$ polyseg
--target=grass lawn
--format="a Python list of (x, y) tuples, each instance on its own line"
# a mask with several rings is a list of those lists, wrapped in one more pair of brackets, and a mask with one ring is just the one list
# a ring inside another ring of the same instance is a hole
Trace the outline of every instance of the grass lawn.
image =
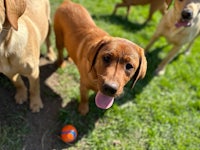
[[(91, 91), (90, 98), (90, 113), (84, 117), (80, 116), (76, 109), (80, 98), (79, 91), (79, 74), (74, 64), (68, 63), (66, 69), (60, 69), (56, 70), (58, 85), (57, 87), (52, 87), (60, 96), (65, 107), (60, 109), (58, 120), (62, 125), (69, 124), (75, 125), (78, 131), (78, 137), (76, 142), (71, 144), (64, 144), (59, 139), (53, 148), (56, 149), (67, 148), (72, 150), (79, 149), (115, 150), (119, 149), (132, 150), (198, 150), (200, 146), (200, 65), (199, 67), (200, 53), (198, 52), (200, 45), (200, 38), (196, 39), (190, 55), (186, 56), (182, 54), (167, 66), (165, 75), (161, 76), (154, 76), (153, 73), (162, 58), (165, 57), (171, 46), (167, 44), (164, 38), (160, 38), (147, 54), (148, 68), (145, 78), (137, 83), (133, 90), (127, 85), (124, 89), (124, 93), (121, 97), (117, 98), (111, 109), (104, 111), (97, 108), (94, 103), (95, 94)], [(148, 6), (138, 6), (132, 7), (128, 20), (125, 19), (126, 8), (119, 8), (116, 16), (111, 16), (115, 3), (121, 0), (74, 0), (87, 8), (97, 25), (112, 35), (129, 39), (142, 47), (146, 46), (154, 31), (161, 17), (160, 13), (156, 12), (147, 26), (142, 26), (142, 24), (148, 16)], [(10, 128), (0, 121), (0, 149), (22, 149), (24, 140), (17, 140), (19, 136), (21, 138), (26, 135), (28, 129), (26, 119), (24, 113), (29, 110), (24, 110), (21, 112), (17, 112), (15, 116), (12, 113), (12, 118), (16, 121), (10, 121), (8, 125), (19, 124), (21, 121), (24, 125)], [(62, 0), (50, 0), (52, 9), (52, 19), (55, 10)], [(52, 35), (52, 42), (55, 48), (55, 42), (54, 35)], [(0, 77), (0, 85), (5, 83)], [(11, 132), (15, 132), (14, 135), (9, 135)], [(54, 130), (60, 130), (59, 128)]]

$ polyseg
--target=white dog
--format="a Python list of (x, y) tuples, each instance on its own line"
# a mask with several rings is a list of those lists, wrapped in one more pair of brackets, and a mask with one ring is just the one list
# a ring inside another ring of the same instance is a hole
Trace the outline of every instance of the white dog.
[[(175, 0), (174, 5), (172, 9), (168, 11), (168, 13), (164, 15), (159, 24), (152, 38), (146, 48), (146, 51), (150, 49), (150, 48), (153, 44), (160, 36), (164, 36), (170, 44), (174, 44), (172, 49), (164, 60), (161, 62), (156, 70), (156, 74), (160, 75), (164, 74), (165, 66), (172, 60), (176, 57), (179, 51), (182, 47), (183, 45), (188, 44), (187, 48), (185, 52), (189, 52), (193, 43), (198, 35), (200, 34), (200, 0)], [(171, 4), (172, 0), (168, 0)]]

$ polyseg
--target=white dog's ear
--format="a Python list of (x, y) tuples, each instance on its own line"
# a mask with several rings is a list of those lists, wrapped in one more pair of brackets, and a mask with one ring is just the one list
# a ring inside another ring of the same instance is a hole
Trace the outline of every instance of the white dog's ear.
[(6, 14), (8, 20), (12, 27), (16, 30), (18, 30), (18, 19), (24, 12), (26, 8), (26, 4), (25, 0), (5, 0), (5, 4)]
[(138, 80), (142, 78), (144, 78), (145, 74), (146, 76), (147, 65), (147, 61), (145, 56), (144, 51), (141, 47), (137, 46), (136, 48), (138, 49), (138, 52), (140, 56), (139, 62), (140, 60), (139, 65), (136, 71), (131, 80), (132, 80), (131, 88), (132, 88), (136, 85), (135, 84), (137, 81)]

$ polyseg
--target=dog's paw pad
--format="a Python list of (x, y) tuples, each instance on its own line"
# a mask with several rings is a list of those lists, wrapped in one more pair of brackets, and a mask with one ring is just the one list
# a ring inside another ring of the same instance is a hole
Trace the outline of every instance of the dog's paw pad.
[(33, 113), (39, 112), (41, 108), (42, 109), (43, 108), (43, 104), (40, 100), (40, 102), (31, 102), (30, 104), (30, 108)]
[(155, 74), (155, 75), (160, 76), (165, 74), (165, 69), (159, 70), (161, 69), (156, 69)]
[(81, 104), (80, 102), (78, 110), (80, 114), (84, 116), (89, 112), (89, 108), (88, 104)]
[(16, 92), (15, 99), (17, 104), (23, 104), (26, 100), (27, 102), (27, 97), (28, 99), (27, 94), (27, 90), (22, 88), (23, 89), (17, 89), (17, 94)]
[(46, 53), (46, 58), (51, 61), (54, 62), (56, 59), (56, 55), (53, 50), (52, 48), (49, 48), (47, 55)]

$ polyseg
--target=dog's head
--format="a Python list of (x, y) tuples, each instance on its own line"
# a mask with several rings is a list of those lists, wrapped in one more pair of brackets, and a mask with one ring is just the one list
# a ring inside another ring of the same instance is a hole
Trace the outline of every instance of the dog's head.
[(175, 0), (174, 3), (174, 10), (177, 12), (174, 12), (178, 15), (176, 15), (177, 19), (176, 27), (189, 27), (191, 26), (200, 19), (200, 0)]
[(147, 64), (143, 49), (138, 46), (130, 41), (120, 38), (106, 38), (97, 44), (95, 49), (91, 50), (89, 55), (89, 60), (91, 64), (91, 68), (95, 75), (96, 75), (97, 81), (98, 92), (96, 98), (96, 103), (99, 107), (104, 109), (109, 108), (112, 104), (115, 97), (120, 95), (123, 91), (124, 86), (132, 79), (132, 87), (134, 86), (137, 80), (144, 77), (146, 73)]
[(0, 34), (3, 28), (6, 28), (4, 27), (5, 23), (8, 23), (5, 21), (9, 21), (8, 22), (16, 31), (18, 28), (18, 18), (24, 13), (26, 6), (25, 0), (1, 0), (0, 3)]

